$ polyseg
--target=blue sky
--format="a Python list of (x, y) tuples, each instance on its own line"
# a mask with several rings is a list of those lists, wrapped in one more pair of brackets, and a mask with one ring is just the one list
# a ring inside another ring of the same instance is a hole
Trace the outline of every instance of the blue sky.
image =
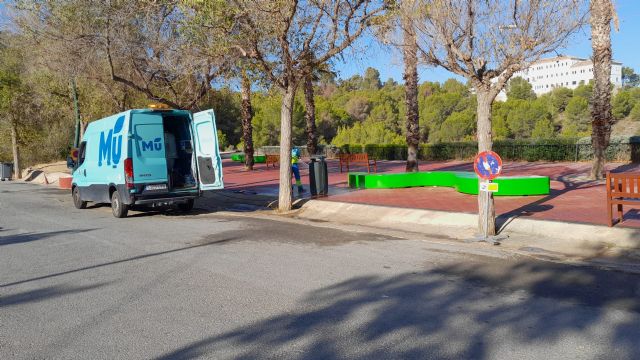
[[(612, 32), (613, 59), (622, 62), (624, 66), (634, 67), (636, 73), (640, 73), (640, 0), (617, 0), (615, 3), (620, 22), (620, 32)], [(335, 61), (335, 66), (340, 78), (347, 78), (357, 74), (363, 75), (365, 69), (370, 66), (378, 69), (382, 82), (390, 77), (399, 82), (402, 82), (402, 58), (397, 52), (382, 48), (369, 39), (365, 40), (367, 49), (355, 57), (350, 54), (345, 54), (345, 61)], [(590, 28), (587, 26), (573, 37), (568, 46), (559, 52), (563, 54), (586, 58), (591, 57)], [(419, 68), (419, 81), (437, 81), (442, 82), (449, 78), (457, 77), (443, 69), (428, 68), (423, 66)]]

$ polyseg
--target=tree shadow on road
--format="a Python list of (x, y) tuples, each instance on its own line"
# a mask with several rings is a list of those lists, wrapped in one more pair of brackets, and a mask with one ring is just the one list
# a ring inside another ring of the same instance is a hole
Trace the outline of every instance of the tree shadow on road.
[(71, 230), (66, 230), (43, 232), (37, 233), (31, 232), (19, 234), (11, 235), (5, 235), (0, 237), (0, 246), (7, 245), (24, 243), (36, 241), (45, 239), (56, 236), (68, 234), (76, 234), (83, 233), (95, 230), (96, 229), (75, 229)]
[[(481, 264), (444, 266), (430, 271), (407, 273), (389, 277), (375, 276), (360, 276), (309, 293), (296, 310), (290, 311), (188, 344), (174, 351), (162, 355), (157, 359), (189, 359), (197, 357), (251, 359), (264, 358), (311, 359), (424, 359), (439, 358), (462, 359), (517, 358), (528, 351), (538, 358), (640, 358), (640, 308), (638, 276), (621, 273), (604, 272), (589, 268), (533, 262), (521, 262), (502, 267)], [(633, 312), (635, 318), (616, 316), (618, 309)], [(567, 343), (565, 339), (582, 335), (588, 338)], [(602, 352), (597, 352), (591, 345), (593, 341), (599, 341)], [(608, 332), (605, 336), (597, 337), (597, 332)]]
[(230, 242), (236, 239), (236, 237), (230, 236), (224, 236), (225, 233), (221, 233), (217, 235), (219, 236), (207, 238), (200, 242), (189, 246), (157, 252), (144, 254), (123, 259), (105, 262), (83, 267), (60, 272), (36, 277), (12, 282), (10, 283), (0, 284), (0, 289), (31, 282), (58, 277), (83, 271), (91, 270), (103, 267), (141, 260), (153, 257), (160, 256), (206, 246), (215, 245), (222, 245)]
[(0, 296), (0, 308), (8, 307), (12, 306), (44, 301), (55, 298), (70, 295), (99, 288), (109, 284), (109, 282), (105, 282), (91, 285), (74, 287), (64, 286), (51, 286), (3, 296)]

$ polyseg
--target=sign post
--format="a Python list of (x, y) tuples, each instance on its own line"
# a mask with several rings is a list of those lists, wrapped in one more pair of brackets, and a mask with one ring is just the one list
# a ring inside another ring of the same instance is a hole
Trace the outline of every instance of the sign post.
[(475, 156), (474, 163), (474, 170), (479, 179), (479, 191), (478, 196), (486, 196), (488, 201), (485, 201), (484, 217), (483, 221), (485, 225), (483, 234), (479, 234), (471, 240), (476, 241), (488, 242), (495, 245), (499, 245), (499, 241), (507, 237), (504, 235), (497, 235), (493, 236), (488, 234), (488, 230), (491, 219), (489, 212), (489, 203), (494, 193), (499, 191), (499, 183), (493, 183), (492, 180), (498, 177), (502, 171), (502, 160), (498, 154), (492, 151), (484, 151)]

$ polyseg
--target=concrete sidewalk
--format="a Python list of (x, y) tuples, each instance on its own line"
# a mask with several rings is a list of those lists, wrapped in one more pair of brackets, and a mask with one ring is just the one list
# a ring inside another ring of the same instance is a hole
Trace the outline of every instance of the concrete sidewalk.
[[(213, 212), (253, 218), (266, 218), (286, 222), (300, 223), (333, 229), (340, 228), (359, 232), (376, 233), (402, 239), (430, 239), (437, 242), (479, 250), (483, 248), (482, 243), (464, 244), (477, 232), (477, 215), (465, 213), (403, 208), (307, 199), (297, 200), (297, 209), (284, 215), (269, 210), (268, 204), (275, 205), (276, 197), (226, 190), (209, 193), (196, 203), (196, 213), (205, 214)], [(509, 236), (497, 247), (506, 253), (524, 255), (543, 260), (603, 267), (629, 272), (640, 273), (640, 230), (626, 227), (608, 227), (597, 225), (519, 218), (502, 219), (498, 221), (502, 233)]]
[[(551, 177), (552, 192), (546, 196), (496, 197), (497, 223), (502, 233), (509, 235), (509, 239), (502, 242), (502, 247), (514, 250), (528, 249), (540, 253), (560, 255), (564, 257), (595, 258), (610, 255), (630, 255), (632, 262), (640, 263), (640, 257), (635, 258), (636, 253), (640, 254), (640, 211), (626, 208), (625, 221), (612, 228), (607, 227), (605, 192), (604, 182), (588, 181), (589, 163), (507, 162), (504, 166), (506, 175), (542, 175)], [(458, 241), (473, 237), (477, 228), (477, 196), (462, 194), (448, 188), (422, 187), (399, 189), (348, 189), (347, 184), (347, 173), (341, 173), (336, 161), (329, 160), (329, 196), (318, 200), (303, 199), (304, 204), (294, 216), (300, 219), (337, 224), (363, 226), (384, 230), (403, 231), (442, 237)], [(243, 192), (245, 197), (258, 196), (270, 196), (276, 200), (279, 171), (259, 164), (253, 172), (243, 171), (242, 164), (224, 162), (226, 188), (231, 191)], [(421, 170), (458, 170), (471, 171), (472, 163), (458, 161), (420, 163)], [(378, 168), (381, 173), (404, 172), (404, 161), (380, 161)], [(640, 164), (608, 163), (606, 169), (614, 171), (640, 171)], [(306, 168), (302, 177), (306, 182)]]
[[(596, 225), (531, 219), (514, 217), (497, 221), (502, 233), (510, 237), (501, 242), (502, 247), (514, 250), (532, 251), (541, 254), (556, 255), (586, 259), (627, 256), (633, 263), (640, 259), (640, 246), (640, 229), (617, 227), (608, 227)], [(473, 214), (417, 209), (399, 208), (371, 205), (311, 200), (304, 204), (296, 215), (298, 218), (316, 221), (323, 221), (347, 225), (358, 225), (381, 229), (389, 229), (465, 241), (476, 235), (478, 216)]]

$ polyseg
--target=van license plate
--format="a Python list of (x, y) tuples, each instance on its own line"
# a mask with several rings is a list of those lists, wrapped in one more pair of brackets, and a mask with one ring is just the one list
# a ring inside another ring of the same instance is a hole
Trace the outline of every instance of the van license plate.
[(153, 185), (146, 185), (145, 187), (145, 191), (152, 191), (163, 190), (167, 190), (167, 185), (165, 184), (155, 184)]

